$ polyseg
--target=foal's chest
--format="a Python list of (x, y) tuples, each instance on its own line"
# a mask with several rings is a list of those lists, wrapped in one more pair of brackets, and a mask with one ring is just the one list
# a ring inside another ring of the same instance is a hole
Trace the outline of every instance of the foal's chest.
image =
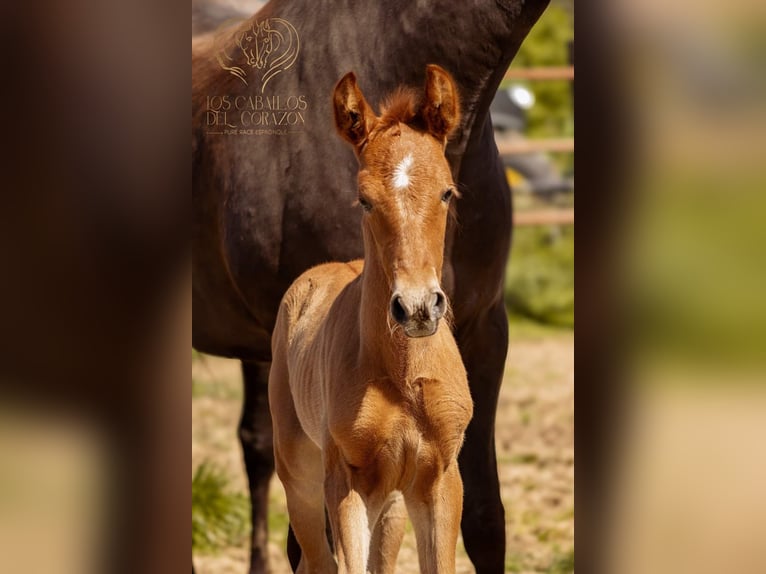
[(388, 378), (368, 383), (359, 394), (347, 397), (346, 407), (330, 420), (330, 431), (347, 464), (366, 471), (372, 480), (386, 482), (391, 489), (403, 489), (418, 473), (435, 466), (444, 467), (455, 459), (462, 443), (464, 432), (472, 413), (471, 397), (466, 384), (419, 378), (412, 382), (403, 391)]

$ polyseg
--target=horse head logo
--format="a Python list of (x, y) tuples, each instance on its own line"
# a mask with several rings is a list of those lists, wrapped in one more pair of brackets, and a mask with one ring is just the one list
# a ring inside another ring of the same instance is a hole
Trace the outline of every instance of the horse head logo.
[(295, 28), (286, 20), (279, 18), (270, 18), (260, 22), (256, 21), (249, 21), (244, 28), (239, 28), (228, 42), (217, 51), (217, 57), (221, 66), (248, 86), (248, 72), (255, 71), (256, 77), (260, 79), (261, 94), (272, 77), (292, 67), (297, 59), (300, 47), (299, 37)]

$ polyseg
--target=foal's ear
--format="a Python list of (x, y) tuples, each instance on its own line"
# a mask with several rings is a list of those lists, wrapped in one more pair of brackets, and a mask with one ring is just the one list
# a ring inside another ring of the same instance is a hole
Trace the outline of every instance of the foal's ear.
[(349, 72), (339, 81), (334, 90), (333, 99), (336, 129), (341, 136), (355, 147), (357, 152), (366, 141), (375, 119), (375, 114), (366, 101), (356, 82), (356, 78), (353, 72)]
[(428, 131), (439, 140), (446, 141), (458, 126), (460, 119), (460, 108), (458, 92), (454, 81), (449, 73), (438, 65), (430, 64), (426, 66), (426, 76), (425, 91), (421, 115)]

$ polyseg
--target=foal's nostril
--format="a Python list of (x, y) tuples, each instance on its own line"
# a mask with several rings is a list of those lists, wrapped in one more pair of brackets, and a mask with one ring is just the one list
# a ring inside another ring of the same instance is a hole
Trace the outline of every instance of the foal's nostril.
[(434, 319), (440, 319), (444, 314), (446, 310), (446, 297), (442, 291), (437, 291), (434, 293), (435, 299), (433, 309)]
[(408, 314), (403, 304), (403, 302), (400, 296), (397, 295), (392, 298), (390, 310), (391, 314), (395, 321), (401, 324), (405, 322), (408, 318)]

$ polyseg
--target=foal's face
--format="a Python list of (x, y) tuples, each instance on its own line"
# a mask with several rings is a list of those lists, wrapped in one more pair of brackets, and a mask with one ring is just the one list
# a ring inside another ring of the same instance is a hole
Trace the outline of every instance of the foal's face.
[(447, 217), (454, 186), (442, 143), (428, 133), (399, 123), (374, 132), (360, 155), (359, 202), (364, 212), (363, 225), (367, 249), (374, 249), (391, 288), (390, 315), (411, 338), (433, 335), (446, 310), (446, 298), (440, 285)]
[(405, 334), (411, 337), (429, 336), (435, 332), (446, 309), (446, 298), (440, 286), (447, 215), (454, 187), (444, 150), (448, 138), (458, 125), (460, 113), (457, 91), (451, 76), (439, 66), (429, 65), (426, 69), (426, 82), (422, 97), (406, 91), (397, 93), (388, 104), (379, 118), (367, 103), (351, 72), (336, 85), (333, 97), (336, 126), (340, 135), (353, 146), (360, 163), (359, 182), (359, 202), (365, 212), (363, 225), (366, 249), (371, 250), (382, 268), (391, 289), (389, 307), (390, 317), (402, 326)]

